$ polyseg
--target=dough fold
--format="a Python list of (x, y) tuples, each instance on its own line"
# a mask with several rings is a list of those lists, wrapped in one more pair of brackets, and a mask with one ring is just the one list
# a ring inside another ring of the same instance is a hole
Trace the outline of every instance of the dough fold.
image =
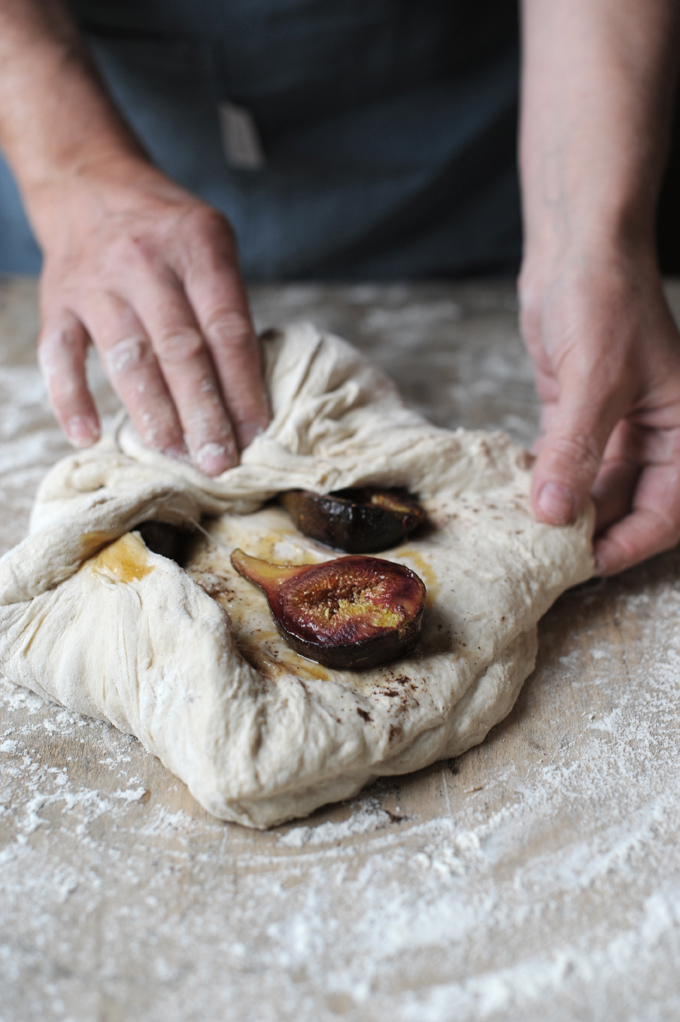
[[(96, 446), (56, 464), (40, 486), (28, 537), (0, 560), (0, 667), (9, 679), (74, 710), (104, 719), (132, 734), (186, 784), (201, 804), (217, 817), (260, 828), (307, 814), (322, 804), (347, 797), (378, 776), (412, 771), (469, 749), (509, 712), (536, 659), (536, 623), (560, 593), (593, 574), (591, 507), (570, 527), (552, 528), (535, 523), (529, 514), (530, 456), (501, 433), (439, 430), (405, 407), (393, 384), (346, 342), (303, 324), (268, 333), (263, 341), (266, 378), (274, 413), (270, 427), (245, 450), (240, 466), (210, 480), (190, 466), (145, 449), (126, 417)], [(420, 574), (429, 589), (422, 639), (411, 657), (360, 674), (328, 670), (295, 655), (276, 632), (263, 595), (232, 570), (228, 554), (237, 545), (258, 556), (297, 564), (325, 560), (337, 554), (300, 535), (280, 506), (263, 504), (282, 490), (299, 487), (321, 492), (361, 484), (407, 487), (421, 498), (433, 527), (382, 556), (404, 563)], [(201, 529), (183, 567), (147, 549), (136, 527), (148, 519)]]

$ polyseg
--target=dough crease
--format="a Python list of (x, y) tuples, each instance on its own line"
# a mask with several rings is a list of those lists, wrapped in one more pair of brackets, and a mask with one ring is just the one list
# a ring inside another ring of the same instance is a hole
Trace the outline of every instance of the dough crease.
[[(126, 417), (95, 447), (62, 460), (39, 487), (28, 538), (0, 559), (0, 668), (9, 679), (75, 711), (103, 719), (136, 737), (187, 785), (199, 802), (216, 817), (262, 828), (308, 814), (320, 805), (351, 796), (376, 777), (409, 772), (470, 749), (507, 715), (536, 660), (536, 622), (565, 589), (592, 576), (592, 507), (572, 526), (558, 529), (534, 523), (529, 512), (530, 456), (503, 434), (438, 429), (404, 405), (393, 383), (347, 343), (306, 323), (267, 333), (262, 345), (273, 416), (270, 427), (245, 450), (240, 465), (215, 479), (143, 447)], [(337, 554), (299, 534), (280, 506), (265, 503), (282, 490), (299, 487), (320, 492), (366, 484), (407, 487), (421, 498), (432, 526), (421, 535), (379, 555), (409, 565), (428, 586), (428, 605), (421, 639), (413, 655), (367, 672), (332, 671), (298, 657), (277, 634), (263, 595), (233, 571), (228, 556), (234, 546), (278, 562), (303, 563), (326, 560)], [(147, 549), (136, 527), (149, 519), (199, 529), (183, 567)]]

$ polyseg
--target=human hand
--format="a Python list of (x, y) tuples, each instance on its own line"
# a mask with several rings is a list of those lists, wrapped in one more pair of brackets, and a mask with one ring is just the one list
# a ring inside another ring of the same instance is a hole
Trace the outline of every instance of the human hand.
[(577, 515), (590, 491), (597, 508), (597, 520), (594, 550), (599, 575), (612, 575), (676, 544), (680, 538), (680, 338), (664, 298), (653, 252), (628, 259), (619, 253), (603, 258), (564, 259), (558, 269), (548, 270), (538, 257), (525, 262), (520, 281), (521, 326), (535, 369), (536, 385), (542, 405), (542, 432), (532, 484), (532, 508), (538, 521), (564, 525)]
[(107, 165), (105, 171), (88, 167), (86, 174), (64, 177), (31, 196), (31, 207), (45, 255), (41, 287), (42, 328), (39, 343), (40, 362), (56, 417), (75, 446), (89, 446), (99, 436), (99, 421), (84, 371), (88, 344), (95, 344), (112, 384), (148, 447), (180, 457), (189, 455), (197, 467), (211, 477), (238, 463), (238, 453), (268, 424), (269, 412), (262, 381), (259, 349), (240, 276), (234, 234), (223, 216), (169, 181), (145, 161), (128, 158)]

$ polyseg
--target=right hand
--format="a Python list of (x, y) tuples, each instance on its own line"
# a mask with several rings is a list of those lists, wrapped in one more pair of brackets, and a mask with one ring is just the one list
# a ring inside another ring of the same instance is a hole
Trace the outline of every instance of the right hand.
[(612, 575), (677, 544), (680, 539), (680, 336), (665, 301), (653, 248), (638, 243), (630, 256), (622, 247), (605, 245), (595, 253), (581, 250), (568, 254), (555, 265), (546, 251), (531, 250), (525, 259), (521, 282), (523, 332), (534, 366), (542, 410), (543, 433), (533, 474), (532, 505), (537, 520), (558, 525), (572, 521), (590, 492), (597, 510), (594, 552), (599, 575)]
[(207, 475), (214, 476), (238, 463), (238, 452), (268, 425), (269, 410), (262, 380), (259, 348), (239, 270), (235, 239), (229, 223), (219, 213), (180, 188), (143, 160), (126, 160), (100, 171), (87, 170), (44, 187), (31, 206), (45, 255), (41, 292), (42, 328), (39, 341), (40, 362), (57, 419), (74, 445), (86, 447), (99, 437), (99, 420), (85, 375), (86, 351), (91, 342), (96, 346), (110, 380), (147, 447), (179, 457), (188, 457)]

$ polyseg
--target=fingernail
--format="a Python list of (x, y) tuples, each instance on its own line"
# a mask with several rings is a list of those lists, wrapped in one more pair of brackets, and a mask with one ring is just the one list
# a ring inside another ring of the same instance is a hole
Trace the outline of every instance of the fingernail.
[(538, 506), (543, 515), (553, 524), (567, 524), (573, 520), (576, 502), (573, 493), (564, 485), (556, 483), (546, 483), (540, 491), (538, 499)]
[(99, 437), (100, 432), (97, 424), (94, 420), (87, 416), (79, 415), (69, 419), (66, 424), (66, 430), (69, 440), (77, 447), (82, 448), (87, 447), (94, 443)]
[(232, 448), (216, 442), (207, 442), (196, 453), (194, 461), (198, 468), (207, 475), (212, 476), (218, 475), (236, 463), (235, 452)]

